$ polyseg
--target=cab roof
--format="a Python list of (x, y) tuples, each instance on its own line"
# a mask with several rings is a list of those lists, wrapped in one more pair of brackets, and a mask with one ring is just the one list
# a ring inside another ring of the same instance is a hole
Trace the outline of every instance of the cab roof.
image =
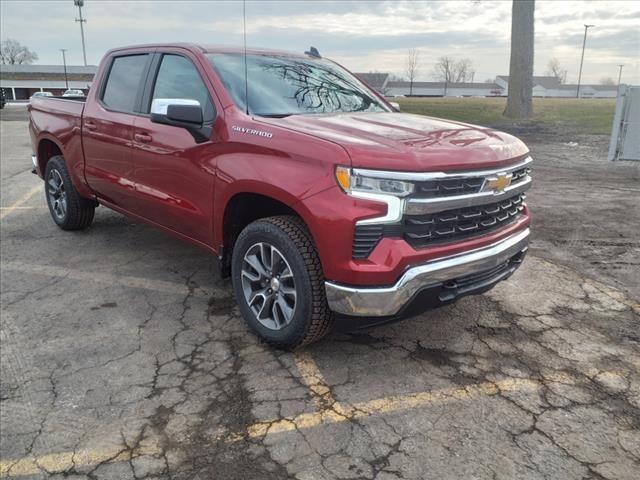
[[(245, 53), (245, 48), (241, 46), (217, 45), (207, 45), (192, 43), (179, 42), (175, 43), (165, 43), (143, 44), (118, 47), (110, 50), (108, 53), (131, 50), (140, 50), (160, 48), (182, 48), (196, 52), (203, 53), (213, 53), (224, 54), (226, 53), (241, 54)], [(295, 52), (267, 49), (248, 47), (246, 53), (251, 55), (271, 55), (295, 57), (308, 58), (315, 58), (302, 52)]]

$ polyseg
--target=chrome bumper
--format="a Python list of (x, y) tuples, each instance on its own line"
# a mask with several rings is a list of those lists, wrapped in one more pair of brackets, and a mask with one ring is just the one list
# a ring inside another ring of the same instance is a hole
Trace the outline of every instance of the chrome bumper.
[(505, 262), (518, 253), (526, 250), (529, 242), (530, 231), (529, 228), (488, 246), (453, 256), (439, 259), (408, 269), (394, 285), (389, 287), (349, 287), (325, 281), (327, 301), (331, 310), (338, 313), (353, 316), (371, 317), (396, 315), (413, 297), (420, 290), (451, 280), (494, 268)]

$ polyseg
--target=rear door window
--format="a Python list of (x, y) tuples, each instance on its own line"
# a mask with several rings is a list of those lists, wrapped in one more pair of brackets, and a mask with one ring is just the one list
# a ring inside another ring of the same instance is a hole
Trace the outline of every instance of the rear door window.
[(155, 85), (153, 91), (152, 100), (157, 98), (168, 99), (186, 99), (197, 100), (200, 104), (203, 110), (203, 116), (205, 123), (209, 123), (213, 121), (215, 117), (215, 110), (212, 102), (210, 98), (208, 90), (196, 68), (190, 60), (180, 55), (165, 54), (157, 74)]
[(135, 108), (136, 101), (148, 58), (148, 54), (141, 54), (139, 55), (133, 55), (117, 57), (113, 59), (102, 97), (102, 102), (110, 109), (125, 112), (133, 113)]

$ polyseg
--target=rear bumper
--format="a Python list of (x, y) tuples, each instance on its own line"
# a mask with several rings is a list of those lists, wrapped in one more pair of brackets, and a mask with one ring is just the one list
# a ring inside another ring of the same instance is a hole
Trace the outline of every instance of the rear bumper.
[(342, 285), (330, 282), (325, 283), (327, 299), (330, 309), (339, 314), (360, 317), (391, 317), (401, 315), (406, 311), (415, 309), (413, 304), (427, 293), (430, 300), (427, 307), (451, 302), (465, 295), (486, 291), (500, 281), (511, 275), (520, 264), (528, 247), (530, 230), (527, 228), (492, 244), (456, 255), (431, 261), (408, 269), (393, 286), (381, 287), (362, 287)]

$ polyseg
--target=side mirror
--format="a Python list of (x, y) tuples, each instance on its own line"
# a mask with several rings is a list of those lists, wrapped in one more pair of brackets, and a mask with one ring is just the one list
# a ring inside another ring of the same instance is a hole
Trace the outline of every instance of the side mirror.
[(401, 111), (399, 103), (395, 102), (389, 102), (389, 103), (395, 110), (399, 112)]
[(187, 99), (153, 99), (150, 111), (151, 122), (169, 125), (186, 129), (191, 133), (197, 143), (200, 143), (208, 140), (212, 132), (212, 127), (204, 127), (203, 111), (201, 105), (197, 100)]

